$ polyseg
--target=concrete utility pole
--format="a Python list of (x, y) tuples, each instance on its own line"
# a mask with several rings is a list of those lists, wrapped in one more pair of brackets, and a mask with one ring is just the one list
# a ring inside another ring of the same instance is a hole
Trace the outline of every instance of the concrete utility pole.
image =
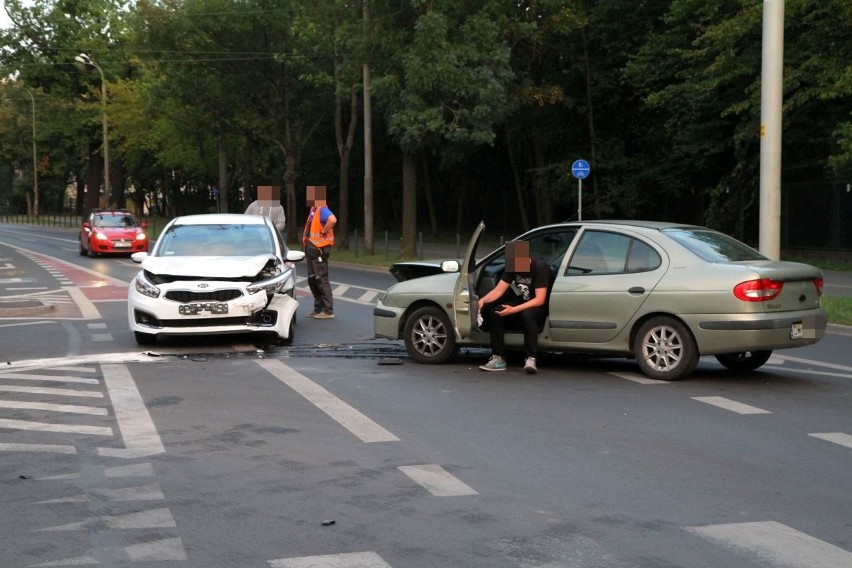
[(36, 128), (36, 109), (34, 96), (31, 91), (28, 89), (26, 90), (32, 101), (32, 142), (33, 164), (33, 192), (34, 196), (33, 207), (33, 213), (37, 218), (39, 215), (39, 189), (38, 184), (37, 161)]
[[(364, 214), (365, 230), (364, 237), (367, 256), (373, 254), (374, 250), (373, 168), (372, 143), (372, 122), (370, 74), (370, 69), (366, 57), (369, 50), (365, 49), (363, 69), (363, 99), (364, 121)], [(363, 20), (365, 41), (369, 36), (369, 0), (364, 0), (363, 7)]]
[(780, 258), (781, 180), (783, 80), (784, 0), (764, 0), (762, 52), (760, 148), (760, 213), (759, 249), (766, 257), (776, 260)]

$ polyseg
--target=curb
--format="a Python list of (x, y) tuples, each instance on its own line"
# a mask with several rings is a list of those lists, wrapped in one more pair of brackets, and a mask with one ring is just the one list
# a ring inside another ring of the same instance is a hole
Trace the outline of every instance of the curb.
[(55, 309), (55, 306), (41, 300), (28, 299), (26, 300), (0, 300), (0, 317), (14, 317), (38, 315), (49, 312)]

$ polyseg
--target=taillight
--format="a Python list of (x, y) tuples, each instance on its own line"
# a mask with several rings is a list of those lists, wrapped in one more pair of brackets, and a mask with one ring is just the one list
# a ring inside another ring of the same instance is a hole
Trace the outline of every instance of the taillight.
[(779, 295), (783, 286), (783, 282), (767, 279), (761, 279), (743, 282), (735, 286), (733, 290), (735, 297), (743, 301), (754, 302), (768, 301), (773, 299)]
[(822, 277), (821, 277), (813, 279), (813, 282), (819, 297), (821, 297), (823, 294), (824, 281)]

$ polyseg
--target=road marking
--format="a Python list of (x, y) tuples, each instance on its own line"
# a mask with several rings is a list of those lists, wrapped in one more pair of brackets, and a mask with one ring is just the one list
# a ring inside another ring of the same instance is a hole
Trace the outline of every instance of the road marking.
[(670, 381), (655, 380), (644, 376), (638, 373), (626, 372), (609, 372), (607, 374), (641, 384), (669, 384)]
[(69, 425), (27, 421), (10, 419), (0, 419), (0, 428), (24, 430), (65, 433), (85, 434), (89, 435), (112, 436), (113, 432), (112, 427), (104, 427), (81, 425)]
[[(166, 500), (161, 488), (155, 484), (153, 485), (131, 487), (99, 491), (92, 491), (91, 494), (98, 500), (109, 500), (118, 502), (137, 501)], [(35, 504), (54, 504), (77, 503), (85, 503), (91, 501), (90, 495), (82, 494), (68, 497), (44, 500), (35, 502)]]
[[(107, 478), (149, 477), (155, 476), (152, 465), (146, 461), (142, 463), (134, 464), (123, 466), (116, 466), (104, 468), (104, 473)], [(41, 480), (71, 480), (80, 478), (80, 473), (71, 473), (69, 474), (63, 474), (39, 478)]]
[(705, 403), (743, 415), (750, 414), (771, 414), (771, 412), (752, 406), (741, 403), (722, 397), (713, 396), (711, 397), (692, 397), (693, 400)]
[[(809, 359), (801, 358), (785, 355), (777, 355), (777, 357), (786, 361), (819, 366), (831, 369), (852, 373), (852, 366), (841, 365), (837, 364), (827, 363)], [(773, 355), (774, 358), (776, 355)]]
[(50, 288), (46, 287), (9, 287), (5, 290), (12, 291), (20, 291), (41, 290), (47, 290)]
[(34, 402), (30, 401), (14, 401), (0, 400), (0, 408), (28, 409), (33, 410), (39, 410), (77, 414), (98, 415), (107, 415), (108, 411), (106, 408), (85, 406)]
[(147, 408), (126, 366), (122, 364), (101, 364), (105, 385), (106, 385), (124, 443), (126, 448), (98, 448), (98, 455), (128, 458), (135, 458), (164, 453), (165, 449)]
[(97, 379), (65, 376), (53, 375), (41, 375), (25, 373), (9, 373), (0, 375), (4, 379), (8, 378), (13, 379), (35, 381), (70, 383), (89, 384), (98, 384), (101, 382)]
[(8, 443), (0, 443), (0, 451), (38, 452), (43, 453), (76, 454), (76, 449), (74, 446), (64, 445), (32, 444)]
[(401, 466), (397, 468), (423, 487), (435, 496), (454, 496), (475, 495), (479, 493), (451, 474), (439, 465), (433, 464), (427, 465), (421, 465)]
[(691, 527), (686, 527), (688, 531), (709, 539), (717, 541), (750, 554), (770, 566), (793, 568), (852, 568), (852, 553), (776, 522), (762, 522), (740, 523)]
[(852, 448), (852, 435), (837, 432), (839, 433), (813, 433), (808, 435), (810, 436), (845, 446), (845, 447)]
[(378, 292), (372, 291), (367, 291), (358, 298), (361, 302), (369, 303), (373, 303), (375, 299), (378, 295)]
[(333, 289), (333, 294), (335, 297), (342, 296), (348, 291), (350, 287), (347, 285), (338, 285)]
[(111, 333), (107, 333), (103, 334), (92, 334), (90, 339), (94, 342), (102, 342), (111, 341), (114, 339)]
[(255, 361), (274, 376), (301, 395), (364, 442), (399, 441), (397, 437), (342, 400), (337, 397), (324, 388), (278, 360), (264, 359)]
[(347, 553), (331, 555), (312, 556), (286, 559), (279, 559), (267, 561), (271, 568), (392, 568), (389, 564), (382, 559), (379, 555), (373, 552), (358, 552), (356, 553)]
[(43, 394), (63, 396), (74, 396), (94, 398), (103, 398), (103, 393), (95, 391), (85, 391), (81, 390), (65, 389), (42, 387), (26, 387), (6, 385), (0, 385), (0, 391), (5, 392), (16, 392), (34, 394)]
[(160, 508), (155, 510), (137, 512), (124, 515), (96, 517), (81, 521), (40, 529), (35, 532), (48, 532), (82, 530), (94, 525), (104, 524), (108, 529), (134, 529), (157, 528), (176, 528), (176, 523), (168, 508)]
[(77, 287), (63, 287), (62, 289), (67, 291), (76, 304), (81, 313), (83, 319), (102, 319), (100, 314), (94, 303), (89, 300), (81, 289)]
[(137, 544), (123, 547), (131, 562), (176, 561), (180, 561), (187, 560), (187, 556), (180, 537), (175, 538), (163, 539), (157, 541)]

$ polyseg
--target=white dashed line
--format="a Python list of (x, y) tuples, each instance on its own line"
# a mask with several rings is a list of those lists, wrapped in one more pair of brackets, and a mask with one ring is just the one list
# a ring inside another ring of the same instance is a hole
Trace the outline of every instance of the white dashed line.
[(722, 397), (712, 396), (714, 397), (692, 397), (693, 400), (705, 403), (743, 415), (752, 414), (770, 414), (772, 412), (741, 403)]
[(401, 466), (397, 468), (435, 496), (454, 496), (475, 495), (479, 493), (448, 472), (439, 465), (430, 464), (428, 465), (421, 465)]
[(850, 448), (852, 448), (852, 435), (841, 433), (813, 433), (808, 435), (810, 436), (831, 442)]

